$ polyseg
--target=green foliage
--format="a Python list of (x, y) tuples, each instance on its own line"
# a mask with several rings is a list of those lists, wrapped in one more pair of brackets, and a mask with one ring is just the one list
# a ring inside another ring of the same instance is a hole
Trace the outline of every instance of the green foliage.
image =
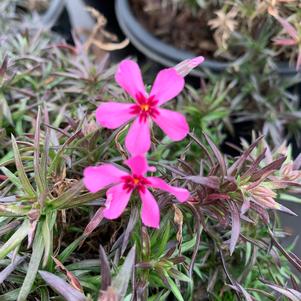
[[(99, 62), (93, 56), (82, 51), (81, 45), (69, 46), (57, 36), (45, 30), (38, 30), (13, 17), (16, 13), (13, 1), (5, 1), (1, 4), (7, 15), (0, 16), (2, 45), (0, 52), (0, 144), (0, 300), (73, 300), (151, 300), (234, 300), (238, 299), (276, 300), (276, 291), (289, 299), (299, 294), (298, 284), (289, 263), (300, 269), (300, 261), (291, 251), (283, 249), (277, 240), (285, 236), (276, 217), (271, 214), (271, 222), (265, 207), (252, 206), (242, 215), (242, 206), (251, 192), (242, 190), (248, 185), (266, 183), (265, 173), (283, 179), (282, 168), (284, 163), (299, 164), (289, 156), (286, 162), (282, 153), (269, 149), (260, 137), (250, 146), (243, 142), (244, 152), (237, 158), (223, 155), (219, 148), (228, 133), (236, 133), (231, 119), (243, 120), (248, 113), (251, 120), (263, 119), (270, 124), (266, 131), (274, 137), (276, 121), (298, 130), (297, 101), (286, 89), (298, 80), (280, 80), (267, 66), (263, 74), (253, 60), (269, 65), (269, 52), (266, 47), (269, 36), (267, 32), (256, 41), (237, 37), (248, 50), (247, 55), (234, 63), (232, 69), (222, 75), (210, 74), (199, 89), (190, 87), (178, 98), (177, 109), (186, 113), (192, 132), (184, 142), (175, 144), (165, 139), (154, 141), (155, 147), (149, 158), (157, 169), (156, 174), (170, 182), (188, 186), (193, 196), (186, 204), (177, 204), (171, 196), (153, 191), (160, 206), (162, 221), (158, 230), (144, 228), (139, 218), (140, 205), (135, 198), (122, 217), (115, 221), (104, 220), (102, 213), (105, 191), (93, 194), (87, 192), (81, 180), (84, 167), (105, 162), (121, 163), (127, 156), (122, 146), (125, 128), (112, 133), (97, 126), (94, 119), (94, 112), (99, 102), (112, 98), (122, 101), (125, 97), (113, 81), (114, 68), (105, 68), (106, 58)], [(283, 189), (281, 194), (296, 201), (296, 196), (286, 195)], [(290, 172), (297, 172), (299, 166)], [(286, 288), (289, 282), (293, 288)]]

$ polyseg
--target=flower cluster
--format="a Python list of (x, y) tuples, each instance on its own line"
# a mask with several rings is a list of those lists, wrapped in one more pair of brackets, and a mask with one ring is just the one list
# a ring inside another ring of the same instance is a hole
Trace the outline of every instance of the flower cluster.
[(148, 188), (160, 189), (168, 192), (176, 197), (179, 202), (186, 202), (190, 195), (187, 189), (171, 186), (158, 177), (146, 177), (147, 171), (155, 171), (155, 169), (149, 166), (145, 157), (151, 146), (151, 138), (150, 129), (154, 121), (172, 141), (182, 140), (189, 133), (189, 127), (184, 116), (179, 113), (160, 107), (178, 95), (184, 88), (184, 76), (192, 69), (204, 61), (204, 57), (198, 57), (193, 59), (184, 61), (173, 68), (164, 69), (159, 72), (149, 93), (146, 91), (139, 66), (133, 60), (124, 60), (119, 65), (115, 77), (116, 82), (125, 90), (134, 101), (134, 103), (107, 102), (100, 105), (96, 111), (96, 121), (103, 127), (110, 129), (115, 129), (132, 122), (125, 139), (125, 146), (131, 157), (124, 163), (130, 168), (131, 172), (124, 171), (111, 164), (105, 164), (94, 167), (87, 167), (84, 171), (84, 184), (89, 191), (94, 193), (106, 187), (110, 186), (106, 193), (106, 201), (103, 215), (108, 219), (117, 219), (125, 209), (133, 192), (137, 191), (142, 201), (141, 216), (143, 224), (150, 227), (158, 228), (160, 223), (160, 215), (159, 206)]

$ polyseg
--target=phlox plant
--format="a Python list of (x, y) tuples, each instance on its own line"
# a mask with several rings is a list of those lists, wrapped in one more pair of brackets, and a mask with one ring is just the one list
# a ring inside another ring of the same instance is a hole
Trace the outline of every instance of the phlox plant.
[(275, 18), (281, 25), (285, 31), (289, 36), (289, 38), (285, 37), (278, 37), (274, 38), (274, 41), (275, 45), (284, 46), (296, 46), (298, 49), (296, 65), (296, 69), (297, 71), (300, 69), (301, 65), (301, 40), (300, 35), (297, 29), (285, 19), (275, 13), (272, 14)]
[(145, 172), (155, 170), (148, 166), (145, 154), (151, 147), (150, 131), (151, 121), (157, 123), (167, 136), (175, 141), (181, 140), (187, 135), (189, 128), (185, 118), (182, 114), (158, 107), (176, 96), (184, 89), (184, 75), (204, 61), (203, 56), (181, 62), (176, 68), (170, 68), (159, 71), (149, 95), (145, 89), (139, 67), (133, 60), (124, 60), (119, 65), (115, 77), (117, 83), (135, 100), (135, 104), (128, 104), (112, 102), (107, 102), (100, 105), (96, 112), (96, 119), (100, 125), (112, 129), (118, 128), (130, 120), (135, 119), (125, 139), (125, 145), (131, 156), (125, 163), (131, 170), (131, 175), (109, 164), (105, 164), (95, 167), (87, 167), (84, 172), (84, 183), (88, 190), (94, 193), (111, 184), (116, 184), (107, 190), (104, 217), (111, 219), (118, 218), (124, 210), (134, 190), (138, 191), (142, 202), (141, 217), (144, 225), (159, 228), (160, 219), (159, 208), (153, 196), (147, 188), (150, 187), (167, 191), (173, 195), (181, 202), (187, 201), (189, 197), (189, 190), (170, 186), (160, 178), (154, 177), (145, 177)]
[[(183, 88), (184, 76), (204, 58), (197, 58), (180, 63), (175, 67), (160, 71), (149, 95), (145, 90), (138, 65), (134, 61), (126, 60), (120, 63), (117, 69), (115, 79), (134, 100), (134, 104), (128, 104), (109, 102), (101, 104), (96, 111), (96, 119), (100, 126), (114, 129), (123, 126), (130, 120), (135, 119), (125, 139), (125, 145), (130, 157), (123, 162), (131, 171), (126, 171), (112, 164), (102, 164), (98, 166), (90, 166), (85, 168), (83, 181), (86, 187), (91, 193), (95, 193), (107, 187), (106, 198), (102, 215), (109, 220), (119, 218), (124, 211), (133, 193), (137, 191), (142, 201), (141, 212), (142, 223), (146, 226), (168, 232), (165, 218), (163, 229), (160, 229), (160, 208), (149, 189), (158, 189), (169, 193), (181, 203), (187, 202), (203, 220), (210, 211), (210, 218), (218, 220), (223, 224), (232, 226), (229, 244), (230, 253), (233, 254), (242, 230), (241, 218), (247, 221), (253, 221), (255, 211), (264, 223), (269, 224), (268, 209), (274, 209), (293, 214), (290, 210), (276, 201), (277, 194), (274, 190), (287, 188), (289, 185), (300, 186), (299, 164), (288, 163), (285, 156), (276, 152), (276, 159), (271, 158), (271, 149), (265, 166), (261, 164), (267, 153), (267, 148), (256, 157), (255, 150), (259, 149), (262, 136), (256, 139), (242, 154), (236, 161), (227, 164), (222, 155), (208, 136), (204, 134), (213, 154), (212, 158), (206, 148), (193, 134), (189, 134), (208, 156), (210, 173), (208, 177), (199, 176), (180, 173), (190, 184), (188, 189), (171, 186), (159, 177), (151, 176), (147, 178), (146, 173), (150, 172), (154, 173), (156, 169), (148, 165), (146, 157), (151, 147), (150, 128), (152, 121), (158, 124), (169, 137), (176, 141), (186, 136), (189, 130), (184, 117), (178, 113), (158, 108), (157, 105), (176, 96)], [(162, 258), (149, 258), (145, 256), (139, 266), (141, 268), (152, 268), (164, 274), (174, 294), (178, 300), (183, 300), (180, 291), (174, 287), (174, 283), (167, 272), (161, 270)], [(233, 284), (236, 290), (250, 300), (254, 298), (238, 284)], [(151, 249), (151, 240), (146, 231), (142, 229), (143, 242)], [(181, 224), (186, 222), (180, 210), (176, 209), (175, 221), (179, 219)], [(130, 207), (132, 217), (140, 206), (135, 201)], [(168, 261), (176, 260), (166, 258), (165, 264), (168, 271)], [(150, 249), (144, 251), (151, 256)], [(193, 270), (193, 259), (189, 271)], [(220, 248), (221, 257), (224, 253)], [(248, 159), (251, 154), (254, 159)], [(280, 174), (275, 174), (280, 168)], [(190, 189), (196, 193), (190, 194)], [(140, 248), (144, 247), (137, 242)], [(178, 276), (186, 279), (184, 275)], [(170, 113), (171, 119), (167, 118)], [(107, 289), (106, 294), (111, 291)], [(199, 188), (200, 183), (203, 187)]]
[[(281, 227), (276, 210), (292, 214), (284, 199), (299, 202), (301, 179), (301, 157), (293, 157), (289, 146), (271, 147), (262, 135), (256, 133), (249, 141), (241, 140), (241, 148), (236, 146), (237, 156), (225, 155), (221, 145), (226, 123), (231, 127), (232, 106), (245, 107), (241, 101), (254, 91), (242, 88), (242, 81), (255, 90), (254, 81), (266, 76), (262, 91), (273, 101), (277, 95), (284, 103), (286, 91), (282, 80), (272, 81), (254, 59), (265, 61), (265, 56), (260, 56), (261, 47), (255, 49), (250, 61), (222, 78), (216, 74), (201, 79), (202, 90), (189, 86), (184, 76), (204, 61), (203, 57), (188, 59), (175, 66), (160, 71), (152, 84), (142, 81), (142, 72), (136, 62), (126, 59), (116, 66), (107, 67), (107, 56), (97, 60), (74, 34), (74, 46), (69, 45), (49, 31), (23, 22), (19, 14), (14, 15), (17, 1), (3, 0), (0, 5), (6, 13), (0, 13), (0, 110), (0, 301), (59, 300), (73, 301), (188, 300), (253, 300), (267, 301), (276, 300), (301, 300), (301, 294), (297, 272), (301, 272), (301, 261), (293, 251), (293, 245), (284, 248), (278, 241), (288, 235)], [(291, 102), (286, 102), (297, 117)], [(255, 110), (264, 119), (263, 110)], [(273, 82), (273, 86), (267, 86), (266, 82)], [(293, 273), (290, 264), (298, 271)]]

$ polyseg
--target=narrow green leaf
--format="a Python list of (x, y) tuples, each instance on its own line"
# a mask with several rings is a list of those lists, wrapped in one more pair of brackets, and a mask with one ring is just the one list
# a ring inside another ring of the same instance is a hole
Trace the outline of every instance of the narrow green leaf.
[[(40, 163), (41, 169), (41, 177), (43, 182), (47, 183), (48, 165), (49, 154), (50, 142), (50, 128), (48, 127), (46, 127), (45, 132), (45, 138), (43, 152), (42, 150)], [(44, 102), (44, 115), (45, 123), (49, 124), (49, 117), (47, 107), (47, 106)]]
[(22, 189), (22, 185), (18, 177), (10, 171), (10, 170), (3, 166), (2, 168), (1, 166), (1, 170), (5, 176), (7, 176), (10, 181), (19, 189), (21, 190)]
[(6, 165), (7, 163), (7, 161), (9, 161), (13, 159), (13, 153), (14, 152), (10, 151), (4, 155), (0, 160), (0, 165)]
[(293, 202), (300, 204), (301, 204), (301, 198), (296, 196), (285, 193), (281, 193), (280, 195), (279, 193), (279, 199), (281, 200)]
[(125, 297), (129, 283), (132, 273), (135, 262), (136, 251), (135, 250), (135, 245), (130, 251), (125, 260), (117, 276), (112, 280), (112, 284), (111, 286), (115, 288), (119, 296), (120, 296), (121, 300)]
[(183, 273), (175, 269), (170, 269), (169, 274), (170, 275), (175, 279), (180, 280), (178, 281), (191, 282), (192, 280), (192, 279)]
[(5, 97), (3, 93), (0, 93), (0, 126), (2, 123), (3, 116), (12, 126), (13, 124), (12, 115), (10, 109), (10, 108)]
[(48, 289), (45, 287), (41, 287), (39, 288), (40, 296), (40, 300), (43, 301), (50, 301), (50, 298)]
[(70, 202), (72, 202), (72, 199), (76, 197), (84, 187), (83, 183), (81, 182), (77, 182), (79, 183), (74, 184), (71, 188), (63, 193), (58, 197), (57, 198), (50, 201), (49, 203), (56, 209), (61, 208), (65, 206)]
[(158, 257), (162, 256), (167, 247), (168, 239), (169, 241), (170, 231), (170, 222), (169, 222), (164, 225), (166, 226), (161, 228), (164, 229), (164, 230), (160, 236), (158, 241), (157, 242), (158, 248), (156, 254)]
[(53, 218), (53, 214), (56, 217), (55, 211), (52, 211), (50, 215), (48, 214), (47, 213), (46, 218), (42, 226), (42, 232), (45, 250), (43, 259), (43, 263), (42, 265), (44, 268), (47, 264), (52, 254), (53, 241), (52, 232), (53, 225), (54, 223), (52, 222)]
[(26, 216), (29, 212), (31, 208), (31, 206), (24, 205), (20, 205), (15, 203), (9, 204), (9, 203), (7, 204), (0, 204), (0, 216), (7, 217), (11, 217)]
[(103, 196), (103, 191), (96, 193), (87, 193), (75, 196), (65, 204), (62, 206), (60, 206), (60, 209), (68, 209), (81, 206), (89, 202), (96, 201), (100, 200)]
[(183, 254), (187, 252), (188, 251), (192, 250), (196, 243), (196, 239), (197, 235), (193, 235), (195, 236), (190, 240), (182, 244), (181, 249), (181, 250)]
[(171, 218), (170, 214), (167, 214), (162, 218), (161, 225), (160, 229), (156, 231), (153, 233), (152, 234), (150, 238), (151, 242), (151, 245), (156, 245), (156, 243), (161, 241), (162, 236), (164, 236), (165, 231), (165, 227), (171, 226), (170, 225), (170, 218)]
[(35, 236), (34, 243), (33, 241), (32, 253), (30, 261), (28, 266), (27, 273), (21, 288), (17, 301), (26, 301), (28, 296), (30, 293), (38, 271), (42, 258), (44, 250), (44, 244), (41, 227), (41, 224), (39, 224)]
[(57, 168), (61, 161), (62, 159), (63, 161), (63, 155), (64, 151), (68, 145), (72, 143), (77, 137), (78, 139), (78, 132), (76, 132), (73, 136), (69, 137), (66, 142), (65, 142), (57, 152), (49, 167), (48, 171), (48, 175), (51, 175)]
[(131, 301), (132, 299), (132, 294), (127, 295), (124, 299), (124, 301)]
[(84, 239), (84, 238), (82, 235), (75, 240), (67, 247), (63, 250), (61, 254), (57, 257), (60, 262), (63, 263), (67, 260), (69, 256), (73, 253), (76, 248), (81, 244)]
[(23, 188), (29, 196), (33, 197), (34, 198), (36, 194), (27, 176), (22, 162), (20, 153), (18, 148), (17, 143), (13, 135), (12, 136), (12, 145), (14, 153), (15, 160), (16, 166), (18, 173), (19, 178), (22, 184)]
[(148, 299), (148, 301), (162, 301), (166, 300), (170, 293), (170, 291), (166, 291), (165, 294), (163, 290), (161, 292), (155, 295), (150, 296)]
[(20, 289), (16, 289), (14, 290), (13, 290), (5, 294), (0, 296), (0, 300), (3, 301), (15, 301), (17, 299)]
[(21, 226), (18, 229), (10, 238), (9, 240), (5, 242), (5, 243), (0, 249), (0, 259), (3, 259), (7, 254), (13, 250), (22, 243), (23, 239), (27, 236), (29, 228), (29, 224), (28, 220), (25, 220)]
[(172, 292), (178, 301), (184, 301), (183, 297), (182, 296), (180, 291), (174, 281), (171, 279), (166, 271), (164, 271), (164, 275), (169, 285)]
[(41, 179), (42, 172), (40, 164), (40, 132), (41, 114), (41, 110), (39, 106), (37, 117), (36, 120), (35, 134), (34, 139), (34, 176), (37, 187), (39, 194), (42, 194), (46, 189), (46, 183)]

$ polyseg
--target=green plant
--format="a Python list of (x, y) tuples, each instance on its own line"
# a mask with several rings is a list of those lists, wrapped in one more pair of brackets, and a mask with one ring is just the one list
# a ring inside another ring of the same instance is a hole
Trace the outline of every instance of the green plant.
[[(83, 51), (78, 40), (75, 47), (66, 44), (48, 31), (38, 32), (33, 28), (24, 31), (23, 22), (12, 20), (14, 26), (3, 26), (0, 38), (10, 33), (1, 51), (1, 103), (4, 114), (0, 117), (0, 296), (0, 300), (81, 300), (167, 300), (172, 297), (178, 300), (277, 300), (279, 292), (285, 300), (299, 300), (298, 280), (291, 268), (291, 264), (301, 272), (300, 260), (293, 252), (293, 245), (284, 249), (277, 240), (286, 236), (274, 208), (291, 213), (285, 206), (283, 199), (297, 200), (300, 193), (300, 157), (293, 159), (290, 148), (271, 149), (261, 135), (250, 143), (244, 140), (238, 157), (223, 154), (219, 149), (226, 128), (232, 131), (231, 117), (236, 108), (243, 109), (243, 99), (253, 97), (258, 100), (258, 111), (261, 105), (276, 108), (280, 98), (288, 97), (284, 107), (294, 115), (295, 101), (285, 90), (290, 83), (275, 79), (267, 72), (263, 74), (249, 63), (263, 48), (255, 47), (248, 60), (235, 64), (231, 80), (230, 73), (222, 76), (210, 74), (201, 90), (190, 87), (178, 98), (177, 109), (185, 111), (192, 131), (182, 143), (171, 143), (154, 129), (153, 151), (147, 158), (157, 169), (150, 171), (173, 185), (184, 185), (192, 194), (188, 202), (180, 204), (172, 196), (152, 189), (160, 207), (162, 219), (159, 230), (146, 228), (139, 219), (139, 202), (135, 195), (122, 216), (114, 222), (104, 218), (105, 190), (93, 194), (88, 192), (82, 183), (82, 171), (86, 166), (107, 163), (120, 164), (126, 157), (126, 150), (122, 147), (126, 128), (111, 132), (99, 127), (95, 122), (94, 112), (99, 102), (114, 99), (121, 101), (126, 100), (120, 89), (113, 82), (114, 67), (106, 69), (102, 63), (97, 64), (91, 55)], [(1, 5), (9, 12), (14, 13), (14, 5), (8, 1)], [(260, 92), (270, 99), (270, 105), (260, 102)], [(250, 79), (260, 84), (239, 91), (250, 83)], [(258, 59), (265, 61), (265, 53)], [(243, 76), (236, 73), (240, 68)]]

